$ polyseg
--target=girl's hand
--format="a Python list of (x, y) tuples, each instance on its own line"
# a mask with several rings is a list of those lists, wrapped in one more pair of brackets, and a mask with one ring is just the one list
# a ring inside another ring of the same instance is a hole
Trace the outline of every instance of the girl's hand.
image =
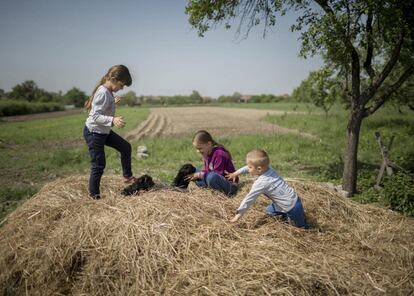
[(117, 104), (121, 101), (121, 97), (119, 96), (117, 96), (113, 99), (115, 100), (115, 104)]
[(187, 175), (185, 178), (186, 181), (193, 181), (201, 179), (200, 176), (200, 172), (195, 172), (195, 173)]
[(114, 117), (113, 120), (114, 127), (115, 126), (119, 128), (123, 128), (125, 125), (126, 124), (124, 120), (123, 121), (123, 117)]
[(237, 176), (238, 178), (238, 174), (236, 172), (230, 173), (229, 174), (226, 170), (225, 173), (226, 175), (225, 176), (228, 180), (232, 182), (236, 182)]
[(231, 223), (235, 223), (236, 222), (241, 218), (241, 214), (236, 214), (230, 221)]

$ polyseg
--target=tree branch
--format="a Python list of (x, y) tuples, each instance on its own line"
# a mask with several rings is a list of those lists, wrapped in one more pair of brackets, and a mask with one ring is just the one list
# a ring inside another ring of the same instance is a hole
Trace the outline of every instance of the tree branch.
[(368, 14), (366, 25), (367, 37), (367, 52), (366, 59), (364, 63), (364, 67), (366, 70), (371, 80), (373, 80), (375, 76), (375, 72), (373, 68), (372, 67), (373, 47), (372, 29), (373, 15), (372, 8), (370, 8)]
[(387, 101), (391, 94), (395, 92), (410, 76), (414, 74), (414, 66), (413, 64), (409, 67), (408, 67), (396, 82), (388, 88), (386, 92), (373, 102), (372, 106), (368, 108), (367, 107), (364, 111), (363, 117), (367, 117), (372, 114), (378, 109)]
[(351, 68), (352, 82), (352, 104), (360, 104), (360, 61), (358, 53), (356, 49), (353, 45), (350, 36), (348, 36), (346, 31), (341, 25), (336, 17), (335, 13), (332, 9), (328, 4), (327, 0), (314, 0), (325, 12), (331, 19), (336, 29), (342, 37), (341, 39), (347, 51), (350, 55), (352, 60)]
[(402, 29), (399, 39), (397, 43), (394, 48), (390, 58), (386, 64), (382, 71), (377, 78), (377, 79), (372, 82), (371, 86), (367, 88), (367, 89), (363, 94), (363, 104), (365, 105), (374, 95), (378, 89), (391, 72), (398, 60), (400, 53), (404, 40), (405, 33), (405, 29)]

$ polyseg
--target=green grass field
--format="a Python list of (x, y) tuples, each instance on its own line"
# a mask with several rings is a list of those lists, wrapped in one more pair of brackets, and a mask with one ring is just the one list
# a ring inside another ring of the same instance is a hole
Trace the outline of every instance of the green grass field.
[[(89, 157), (87, 148), (83, 138), (83, 127), (86, 116), (85, 112), (81, 114), (55, 118), (12, 123), (0, 123), (0, 166), (1, 171), (0, 186), (0, 219), (26, 199), (35, 193), (47, 182), (56, 178), (76, 174), (87, 174), (89, 170)], [(127, 122), (126, 128), (118, 131), (122, 134), (127, 132), (147, 117), (149, 109), (137, 109), (120, 108), (119, 112)], [(109, 161), (117, 159), (116, 153), (108, 149), (108, 170), (116, 166)]]
[[(86, 113), (64, 117), (13, 123), (0, 123), (0, 167), (1, 171), (0, 186), (0, 220), (27, 198), (33, 195), (47, 182), (56, 178), (70, 175), (89, 174), (90, 161), (86, 145), (83, 140), (82, 131)], [(225, 107), (257, 108), (290, 111), (307, 111), (300, 115), (286, 114), (282, 116), (269, 116), (264, 119), (271, 123), (312, 133), (319, 136), (318, 140), (308, 139), (295, 135), (265, 135), (237, 136), (216, 139), (230, 150), (237, 167), (244, 165), (245, 153), (254, 148), (264, 148), (271, 156), (272, 165), (285, 177), (302, 178), (319, 181), (341, 182), (343, 149), (344, 148), (347, 113), (336, 106), (327, 118), (320, 109), (302, 104), (282, 103), (270, 104), (226, 104)], [(406, 110), (402, 115), (390, 107), (378, 112), (363, 122), (359, 150), (359, 188), (362, 192), (373, 185), (382, 159), (374, 135), (374, 131), (380, 131), (386, 143), (393, 133), (396, 137), (390, 155), (393, 161), (409, 170), (413, 170), (414, 164), (414, 119), (412, 112)], [(199, 166), (202, 164), (200, 157), (193, 149), (190, 138), (162, 138), (158, 139), (145, 139), (133, 144), (133, 156), (137, 146), (145, 144), (151, 153), (149, 159), (133, 159), (133, 169), (136, 174), (148, 173), (158, 180), (165, 182), (171, 182), (179, 166), (187, 161)], [(122, 135), (135, 127), (149, 115), (149, 108), (121, 108), (117, 111), (127, 120), (127, 126), (123, 130), (115, 129)], [(111, 149), (107, 149), (107, 165), (106, 174), (121, 174), (118, 154)]]

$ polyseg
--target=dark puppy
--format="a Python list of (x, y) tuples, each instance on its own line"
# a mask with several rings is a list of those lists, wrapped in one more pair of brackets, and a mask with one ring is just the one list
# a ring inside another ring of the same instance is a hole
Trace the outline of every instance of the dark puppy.
[(184, 164), (179, 170), (172, 184), (172, 186), (177, 187), (182, 189), (186, 189), (188, 187), (189, 183), (189, 181), (185, 180), (185, 177), (189, 175), (194, 173), (196, 170), (196, 168), (191, 164)]
[(127, 196), (131, 195), (138, 194), (140, 190), (148, 190), (154, 186), (155, 185), (153, 181), (151, 176), (145, 174), (138, 178), (136, 180), (134, 183), (128, 186), (122, 190), (121, 194)]

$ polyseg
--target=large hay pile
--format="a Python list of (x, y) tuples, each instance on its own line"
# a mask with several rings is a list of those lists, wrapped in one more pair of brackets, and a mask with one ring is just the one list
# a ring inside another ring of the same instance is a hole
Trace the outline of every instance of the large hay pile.
[(302, 197), (309, 220), (318, 227), (308, 231), (295, 228), (279, 220), (268, 217), (262, 211), (269, 201), (263, 196), (238, 224), (230, 224), (228, 220), (249, 188), (248, 183), (234, 199), (228, 199), (220, 194), (206, 190), (191, 188), (190, 193), (181, 193), (165, 189), (155, 190), (136, 197), (124, 198), (119, 193), (122, 186), (116, 178), (103, 177), (104, 199), (95, 202), (87, 198), (87, 177), (70, 177), (49, 184), (12, 214), (0, 229), (0, 293), (7, 295), (65, 295), (69, 294), (80, 295), (269, 295), (408, 295), (414, 291), (414, 221), (376, 207), (358, 204), (311, 183), (290, 182)]

